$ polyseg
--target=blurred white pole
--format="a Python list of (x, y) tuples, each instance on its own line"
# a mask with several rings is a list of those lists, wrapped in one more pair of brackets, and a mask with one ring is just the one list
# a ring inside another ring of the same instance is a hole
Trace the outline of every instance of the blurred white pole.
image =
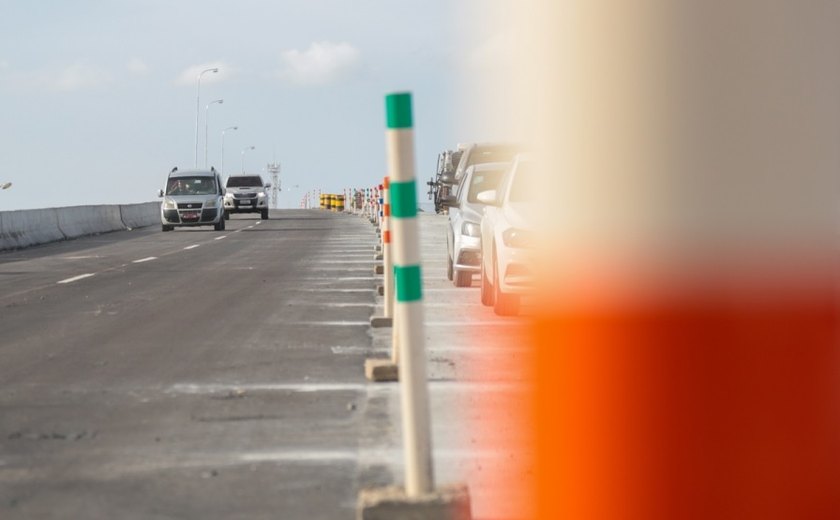
[(211, 68), (201, 71), (197, 76), (196, 81), (197, 85), (196, 104), (195, 140), (195, 168), (198, 168), (198, 159), (199, 137), (199, 125), (200, 103), (200, 87), (202, 75), (208, 72), (218, 73), (219, 68)]
[(205, 108), (205, 131), (204, 154), (204, 167), (208, 169), (208, 143), (209, 111), (210, 106), (214, 104), (223, 104), (224, 100), (222, 99), (217, 99), (207, 104)]
[(238, 126), (231, 126), (222, 130), (221, 135), (221, 148), (220, 167), (219, 171), (224, 175), (224, 138), (226, 130), (238, 130)]
[(246, 151), (253, 150), (255, 149), (255, 146), (251, 146), (243, 149), (242, 149), (241, 153), (242, 171), (243, 175), (245, 172), (245, 155)]

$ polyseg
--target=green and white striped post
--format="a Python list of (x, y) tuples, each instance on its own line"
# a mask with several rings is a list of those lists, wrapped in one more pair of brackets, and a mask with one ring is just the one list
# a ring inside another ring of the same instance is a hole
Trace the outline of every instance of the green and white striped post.
[(434, 489), (429, 402), (426, 372), (426, 363), (420, 247), (417, 219), (417, 205), (412, 105), (411, 93), (395, 93), (386, 96), (387, 131), (386, 140), (390, 178), (391, 219), (390, 226), (393, 233), (393, 258), (396, 296), (394, 316), (401, 353), (399, 357), (405, 473), (405, 491), (407, 496), (414, 497), (429, 493)]

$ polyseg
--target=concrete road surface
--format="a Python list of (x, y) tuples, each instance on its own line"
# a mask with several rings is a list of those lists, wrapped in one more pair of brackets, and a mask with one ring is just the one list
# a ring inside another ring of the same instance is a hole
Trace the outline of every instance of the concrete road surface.
[[(207, 228), (179, 229), (166, 234), (155, 228), (113, 233), (0, 254), (0, 518), (170, 519), (197, 518), (352, 519), (359, 487), (402, 482), (397, 385), (369, 385), (363, 377), (363, 359), (387, 352), (386, 332), (371, 330), (367, 322), (378, 306), (372, 253), (376, 238), (373, 227), (363, 218), (311, 210), (274, 211), (267, 222), (248, 216), (234, 216), (223, 233)], [(499, 384), (469, 382), (463, 356), (470, 348), (471, 327), (458, 307), (486, 313), (485, 327), (497, 327), (497, 345), (485, 345), (490, 356), (515, 354), (515, 321), (500, 320), (478, 305), (477, 288), (456, 291), (443, 277), (441, 217), (426, 216), (425, 246), (432, 257), (426, 271), (429, 305), (430, 369), (439, 481), (467, 481), (476, 487), (480, 471), (512, 453), (472, 453), (465, 425), (475, 393), (498, 392), (519, 375), (499, 374)], [(481, 489), (474, 489), (476, 516), (501, 519), (516, 513), (484, 509)]]

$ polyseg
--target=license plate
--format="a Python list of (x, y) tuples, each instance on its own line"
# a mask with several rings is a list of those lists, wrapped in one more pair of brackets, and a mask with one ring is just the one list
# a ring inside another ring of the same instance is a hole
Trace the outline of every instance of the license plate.
[(183, 220), (197, 220), (199, 217), (199, 213), (197, 212), (183, 212), (181, 216)]
[(240, 201), (240, 205), (244, 206), (247, 205), (251, 205), (251, 201)]

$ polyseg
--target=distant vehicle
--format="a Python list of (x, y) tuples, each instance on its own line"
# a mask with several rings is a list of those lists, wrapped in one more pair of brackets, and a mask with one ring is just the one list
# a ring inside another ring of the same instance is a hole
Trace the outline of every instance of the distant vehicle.
[(493, 305), (495, 313), (501, 315), (516, 315), (519, 311), (521, 295), (526, 294), (533, 288), (534, 279), (533, 266), (533, 207), (533, 198), (529, 190), (533, 190), (533, 163), (525, 156), (520, 155), (515, 158), (511, 167), (501, 180), (497, 189), (479, 193), (477, 199), (486, 204), (481, 224), (481, 302), (485, 305)]
[(161, 207), (162, 232), (171, 231), (177, 226), (196, 226), (213, 225), (216, 231), (225, 230), (224, 208), (223, 204), (224, 190), (219, 174), (212, 168), (208, 170), (188, 170), (180, 171), (174, 167), (168, 176), (165, 190), (159, 190), (158, 196), (164, 198)]
[(481, 249), (481, 230), (480, 225), (485, 205), (477, 199), (478, 193), (496, 189), (503, 175), (510, 165), (508, 162), (478, 164), (467, 168), (463, 181), (457, 186), (457, 194), (446, 199), (443, 204), (449, 207), (449, 224), (447, 228), (447, 276), (458, 287), (469, 287), (472, 283), (472, 274), (480, 272)]
[(459, 163), (463, 150), (459, 149), (457, 150), (445, 150), (438, 155), (437, 165), (435, 175), (427, 184), (430, 188), (428, 193), (430, 200), (434, 200), (436, 214), (445, 212), (447, 208), (444, 202), (451, 194), (455, 179), (455, 171)]
[(260, 213), (263, 220), (269, 220), (269, 199), (267, 191), (272, 185), (265, 183), (259, 175), (229, 175), (226, 184), (226, 192), (224, 200), (224, 206), (227, 214), (240, 213)]

